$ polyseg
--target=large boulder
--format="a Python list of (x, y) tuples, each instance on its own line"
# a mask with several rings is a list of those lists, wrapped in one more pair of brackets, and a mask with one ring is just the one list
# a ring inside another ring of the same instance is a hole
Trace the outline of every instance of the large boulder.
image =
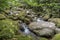
[(37, 34), (37, 35), (49, 37), (49, 36), (53, 36), (54, 34), (54, 32), (56, 28), (55, 24), (52, 22), (40, 21), (38, 22), (33, 22), (29, 24), (29, 28)]

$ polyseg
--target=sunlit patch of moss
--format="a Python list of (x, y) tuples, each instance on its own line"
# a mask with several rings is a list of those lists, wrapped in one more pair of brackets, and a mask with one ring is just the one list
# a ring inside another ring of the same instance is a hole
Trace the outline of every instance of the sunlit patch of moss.
[(52, 39), (53, 40), (60, 40), (60, 34), (56, 34)]

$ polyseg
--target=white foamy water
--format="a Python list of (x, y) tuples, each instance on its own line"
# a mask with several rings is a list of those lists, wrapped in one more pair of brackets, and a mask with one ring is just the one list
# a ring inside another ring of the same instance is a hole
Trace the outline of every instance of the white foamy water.
[(29, 34), (30, 33), (29, 29), (25, 28), (24, 32), (25, 34)]
[(22, 25), (23, 29), (24, 27), (24, 32), (25, 34), (29, 34), (30, 32), (26, 24), (24, 22)]

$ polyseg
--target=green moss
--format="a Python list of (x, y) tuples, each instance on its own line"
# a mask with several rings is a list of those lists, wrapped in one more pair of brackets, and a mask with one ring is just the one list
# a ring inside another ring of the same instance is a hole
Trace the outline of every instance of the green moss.
[(53, 38), (52, 40), (60, 40), (60, 34), (56, 34)]
[(41, 37), (40, 40), (47, 40), (49, 39), (45, 38)]
[(32, 38), (27, 36), (22, 36), (17, 40), (32, 40)]
[(31, 36), (21, 35), (15, 35), (15, 36), (12, 40), (15, 38), (17, 40), (32, 40), (32, 37)]
[(0, 20), (0, 38), (4, 39), (5, 38), (13, 38), (15, 34), (16, 30), (17, 32), (17, 27), (12, 20), (6, 19), (4, 20)]

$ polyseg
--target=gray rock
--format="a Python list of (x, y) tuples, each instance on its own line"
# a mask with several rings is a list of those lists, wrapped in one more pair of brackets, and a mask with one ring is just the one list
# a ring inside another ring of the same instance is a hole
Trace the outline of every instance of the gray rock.
[(39, 21), (30, 23), (29, 26), (29, 28), (39, 35), (44, 36), (50, 36), (54, 35), (54, 32), (56, 28), (55, 24), (53, 22), (49, 22), (41, 20)]
[(40, 21), (42, 22), (33, 22), (29, 24), (31, 25), (29, 25), (31, 29), (37, 29), (46, 28), (55, 29), (56, 27), (54, 23), (50, 22), (46, 22)]

